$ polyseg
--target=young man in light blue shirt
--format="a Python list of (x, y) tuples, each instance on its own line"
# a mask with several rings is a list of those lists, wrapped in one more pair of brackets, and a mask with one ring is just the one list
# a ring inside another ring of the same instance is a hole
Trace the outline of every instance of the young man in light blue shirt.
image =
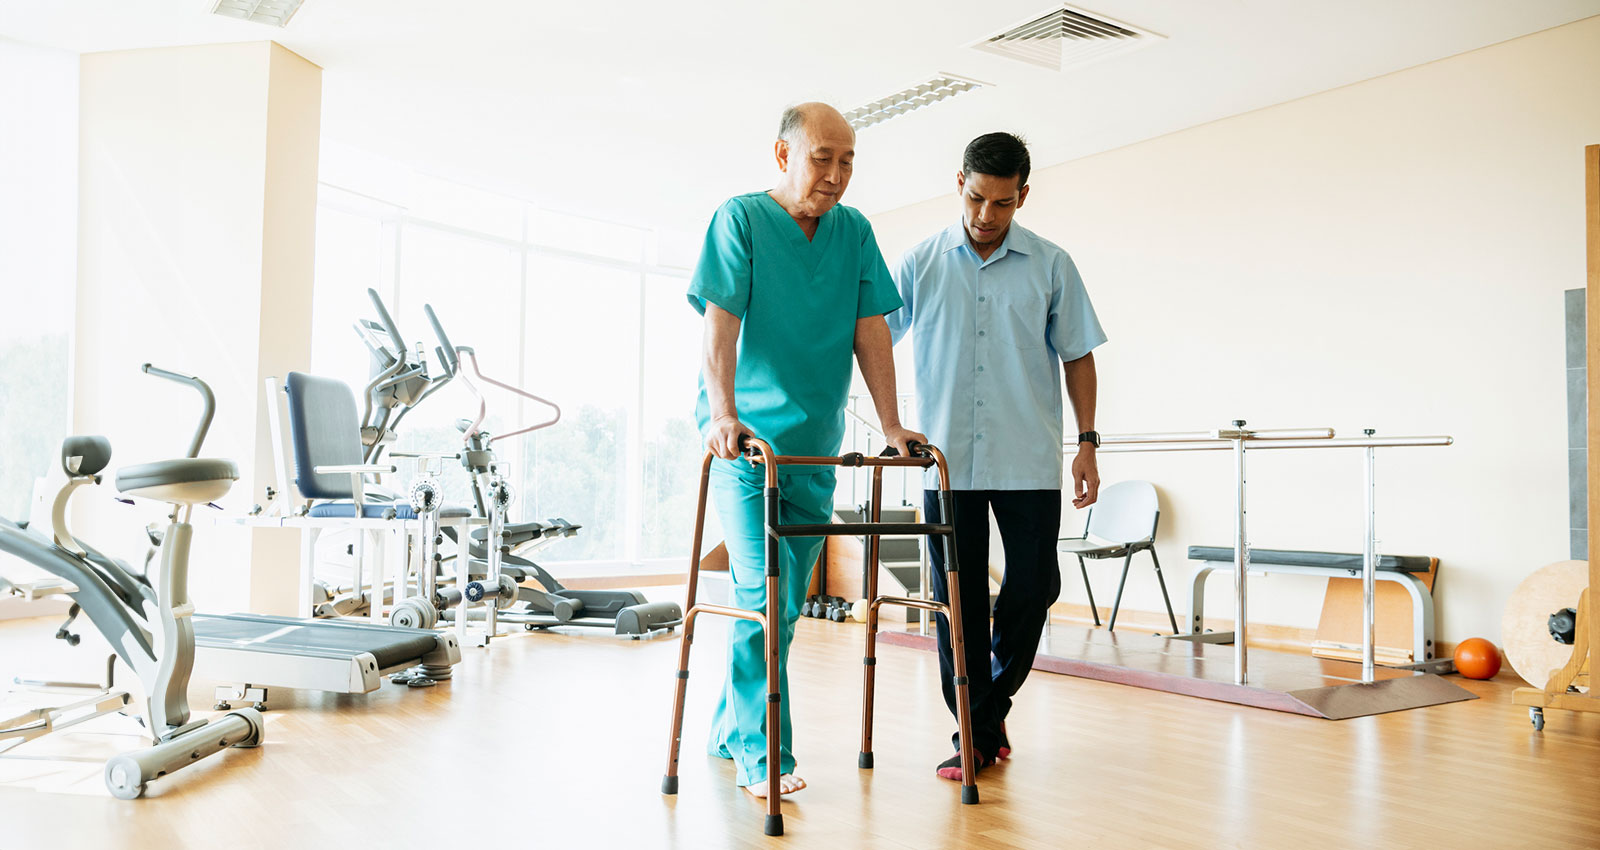
[[(1092, 350), (1106, 340), (1074, 263), (1065, 250), (1012, 222), (1028, 195), (1029, 156), (1024, 141), (1010, 133), (990, 133), (968, 144), (957, 180), (963, 219), (906, 252), (893, 272), (904, 306), (886, 317), (895, 342), (913, 332), (919, 424), (948, 459), (954, 494), (957, 556), (964, 567), (959, 573), (974, 739), (980, 769), (1011, 754), (1004, 724), (1012, 699), (1029, 672), (1051, 604), (1059, 596), (1060, 580), (1055, 551), (1060, 526), (1064, 427), (1061, 370), (1076, 419), (1077, 450), (1071, 466), (1076, 509), (1094, 503), (1099, 485), (1094, 425), (1096, 376)], [(1002, 540), (1007, 568), (990, 626), (988, 572), (989, 516), (992, 509)], [(953, 714), (956, 705), (946, 620), (938, 621), (943, 692)], [(940, 777), (962, 780), (959, 754), (938, 766)], [(925, 490), (924, 513), (937, 514), (937, 491)], [(943, 573), (941, 546), (930, 545), (931, 561)], [(945, 602), (945, 583), (933, 581), (936, 596)]]

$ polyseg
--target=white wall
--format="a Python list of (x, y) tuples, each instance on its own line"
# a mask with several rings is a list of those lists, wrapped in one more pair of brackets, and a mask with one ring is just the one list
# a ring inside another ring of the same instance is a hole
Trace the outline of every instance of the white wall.
[[(1101, 432), (1207, 429), (1240, 417), (1260, 427), (1333, 426), (1346, 436), (1371, 426), (1384, 435), (1452, 433), (1453, 448), (1381, 451), (1377, 465), (1381, 551), (1439, 556), (1440, 639), (1451, 643), (1476, 634), (1498, 641), (1504, 599), (1532, 569), (1565, 557), (1568, 548), (1562, 290), (1584, 285), (1582, 148), (1600, 141), (1600, 17), (1590, 19), (1365, 82), (1034, 172), (1032, 194), (1017, 220), (1068, 249), (1078, 263), (1111, 341), (1099, 351)], [(1249, 468), (1251, 542), (1255, 546), (1360, 551), (1362, 519), (1358, 452), (1259, 453)], [(1161, 550), (1181, 619), (1185, 608), (1188, 544), (1228, 544), (1232, 528), (1230, 459), (1225, 453), (1102, 455), (1103, 479), (1148, 478), (1162, 490)], [(1315, 627), (1324, 580), (1274, 575), (1251, 581), (1251, 621)], [(879, 240), (890, 258), (959, 215), (953, 195), (873, 217)], [(1149, 564), (1141, 558), (1130, 581), (1125, 606), (1153, 612), (1161, 606)], [(1102, 606), (1110, 603), (1116, 573), (1107, 564), (1091, 571)], [(1228, 575), (1207, 594), (1211, 614), (1229, 616)], [(1064, 601), (1085, 601), (1075, 568), (1064, 576)]]
[[(310, 291), (320, 79), (318, 69), (271, 42), (86, 54), (82, 57), (79, 261), (74, 426), (79, 433), (106, 433), (115, 445), (113, 466), (183, 456), (201, 409), (194, 390), (139, 373), (141, 362), (206, 379), (216, 394), (217, 412), (201, 456), (234, 458), (242, 476), (222, 505), (235, 517), (262, 499), (260, 485), (271, 479), (270, 465), (257, 466), (266, 444), (261, 380), (272, 371), (309, 364)], [(292, 602), (297, 560), (291, 532), (278, 532), (283, 561), (252, 564), (252, 534), (237, 527), (212, 527), (213, 511), (198, 512), (191, 583), (196, 601), (204, 610), (285, 609)], [(158, 505), (124, 508), (100, 499), (80, 499), (82, 534), (111, 553), (138, 557), (138, 527), (162, 514)], [(276, 576), (284, 598), (264, 604), (260, 597)], [(264, 532), (256, 532), (256, 554), (260, 557)]]

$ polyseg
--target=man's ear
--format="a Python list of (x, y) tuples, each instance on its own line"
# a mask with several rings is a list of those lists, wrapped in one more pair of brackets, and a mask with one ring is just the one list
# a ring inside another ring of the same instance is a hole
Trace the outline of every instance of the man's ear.
[(774, 149), (775, 159), (781, 171), (786, 173), (788, 169), (788, 160), (790, 151), (789, 144), (786, 140), (780, 138), (775, 143)]
[(965, 176), (963, 172), (958, 170), (956, 175), (957, 185), (957, 190), (959, 195), (964, 189)]
[(1024, 185), (1020, 190), (1017, 202), (1015, 206), (1019, 209), (1022, 207), (1029, 193), (1030, 186)]

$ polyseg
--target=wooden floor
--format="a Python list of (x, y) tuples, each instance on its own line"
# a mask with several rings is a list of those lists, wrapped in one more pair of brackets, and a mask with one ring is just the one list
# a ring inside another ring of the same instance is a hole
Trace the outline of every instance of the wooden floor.
[[(786, 805), (787, 836), (771, 840), (761, 835), (762, 808), (733, 786), (731, 764), (701, 755), (722, 660), (719, 623), (703, 626), (691, 682), (680, 795), (659, 795), (677, 639), (630, 643), (599, 635), (523, 634), (467, 654), (454, 681), (426, 691), (386, 686), (367, 697), (285, 696), (275, 699), (263, 748), (222, 753), (154, 785), (148, 798), (127, 803), (108, 797), (99, 774), (106, 755), (137, 743), (117, 733), (126, 718), (107, 718), (100, 729), (32, 743), (0, 759), (0, 849), (117, 848), (464, 847), (471, 846), (697, 848), (768, 846), (844, 848), (1581, 847), (1600, 847), (1600, 718), (1552, 711), (1542, 734), (1508, 700), (1515, 678), (1481, 684), (1452, 677), (1484, 698), (1337, 723), (1036, 671), (1019, 697), (1008, 726), (1017, 753), (980, 777), (982, 805), (961, 807), (956, 785), (933, 776), (933, 766), (949, 754), (952, 722), (939, 699), (934, 655), (891, 645), (880, 650), (876, 771), (857, 770), (862, 626), (802, 620), (791, 670), (800, 772), (812, 785)], [(93, 676), (96, 666), (90, 635), (75, 649), (51, 639), (55, 620), (0, 622), (0, 675)], [(209, 688), (197, 681), (190, 700), (209, 709)]]

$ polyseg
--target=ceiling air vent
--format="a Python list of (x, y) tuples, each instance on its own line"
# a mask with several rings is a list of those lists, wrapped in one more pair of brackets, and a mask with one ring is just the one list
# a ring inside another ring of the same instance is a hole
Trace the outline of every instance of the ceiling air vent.
[(212, 11), (218, 15), (281, 27), (285, 27), (304, 0), (217, 0)]
[(971, 45), (977, 49), (1058, 71), (1140, 47), (1162, 39), (1160, 35), (1095, 14), (1068, 6), (1062, 6)]
[(978, 81), (946, 75), (940, 75), (920, 84), (863, 105), (844, 113), (846, 119), (853, 128), (860, 130), (889, 119), (924, 107), (986, 85)]

